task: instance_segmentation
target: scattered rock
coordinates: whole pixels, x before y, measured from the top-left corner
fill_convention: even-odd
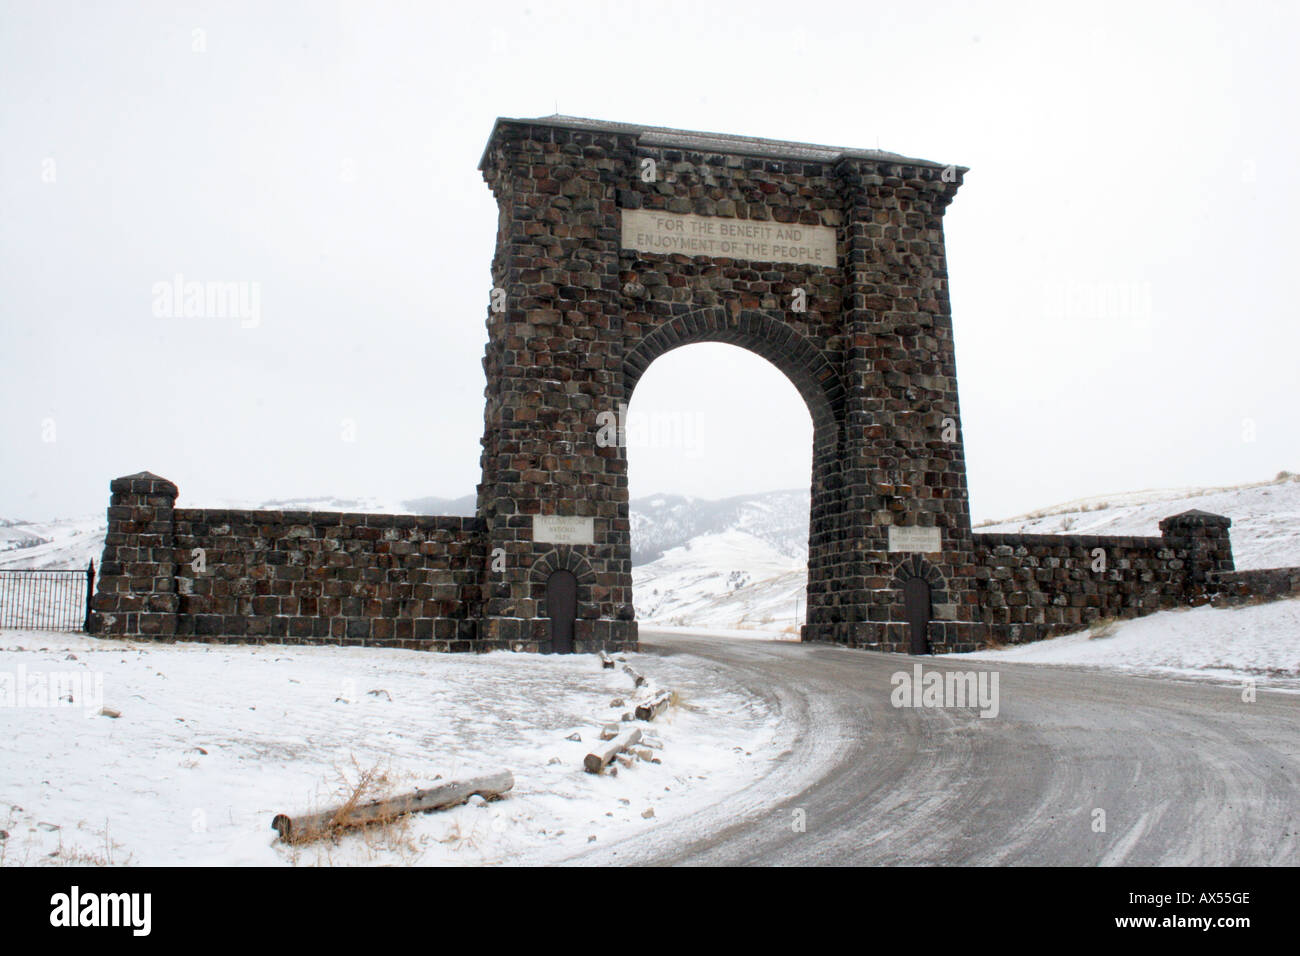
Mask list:
[[[120,718],[121,714],[118,710],[105,707],[100,710],[100,715],[115,719]]]
[[[648,819],[655,817],[655,811],[653,807],[649,807],[641,813],[641,817]]]
[[[633,764],[632,758],[622,754],[618,754],[615,759],[626,768],[631,768]]]
[[[376,689],[366,692],[371,696],[377,697],[382,695],[391,702],[392,698],[391,693],[384,689]]]
[[[467,803],[471,806],[479,807],[486,806],[488,802],[486,798],[481,794],[475,793],[468,798]]]
[[[559,757],[553,757],[549,759],[547,764],[548,766],[553,765],[561,764],[562,762]]]
[[[614,698],[609,705],[612,708],[616,708],[625,706],[625,702],[623,698]]]
[[[566,737],[565,739],[571,741],[581,741],[581,737],[579,733],[575,731]]]
[[[595,835],[589,835],[587,842],[589,843],[594,842],[598,839]]]
[[[197,747],[192,748],[192,752],[196,752],[201,755],[207,755],[208,753],[204,748],[195,746]]]
[[[622,714],[621,719],[623,721],[629,722],[633,720],[633,714],[626,712]]]
[[[72,661],[78,660],[77,656],[73,653],[70,653],[65,656],[64,660],[74,660]]]
[[[605,741],[611,740],[619,735],[621,729],[619,724],[605,724],[600,733],[600,740]]]

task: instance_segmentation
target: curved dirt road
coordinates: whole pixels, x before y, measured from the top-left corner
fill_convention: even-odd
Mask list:
[[[1243,702],[1241,686],[1141,677],[1064,667],[889,655],[825,646],[673,635],[644,630],[643,649],[651,654],[693,654],[727,669],[739,685],[765,698],[779,716],[778,759],[765,779],[685,821],[666,822],[642,835],[581,855],[571,862],[586,864],[808,865],[1042,864],[1051,865],[1271,865],[1300,863],[1300,695],[1260,690],[1254,703]],[[929,670],[998,673],[998,716],[981,719],[975,709],[894,708],[890,676],[919,662]]]

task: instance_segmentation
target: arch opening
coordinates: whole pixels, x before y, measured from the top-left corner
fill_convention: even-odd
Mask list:
[[[743,340],[727,342],[698,335],[691,340],[662,340],[658,351],[640,347],[634,352],[648,359],[627,382],[627,461],[632,512],[632,577],[637,616],[644,626],[668,625],[751,630],[796,640],[808,611],[810,529],[828,491],[818,486],[815,447],[829,443],[828,456],[834,458],[836,429],[830,400],[820,384],[812,404],[805,389],[813,379],[795,369],[788,353],[779,364]]]

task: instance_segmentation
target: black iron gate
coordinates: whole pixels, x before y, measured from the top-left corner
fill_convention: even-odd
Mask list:
[[[90,630],[92,596],[94,588],[95,569],[93,559],[84,570],[52,569],[0,569],[0,628],[16,629],[20,628],[52,630]]]

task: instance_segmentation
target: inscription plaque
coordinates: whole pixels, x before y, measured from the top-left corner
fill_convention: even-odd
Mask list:
[[[594,517],[550,516],[534,515],[533,520],[533,542],[578,545],[589,545],[594,543]]]
[[[925,553],[940,552],[942,549],[940,528],[934,527],[903,527],[890,525],[888,532],[888,552],[918,552]]]
[[[829,226],[747,220],[642,210],[624,209],[622,215],[622,247],[644,252],[706,256],[801,264],[832,268],[837,266],[836,230]]]

